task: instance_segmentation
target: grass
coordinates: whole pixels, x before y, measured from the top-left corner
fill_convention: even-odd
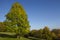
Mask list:
[[[0,40],[31,40],[26,38],[23,37],[19,39],[17,38],[4,38],[0,37]]]
[[[0,37],[0,40],[17,40],[17,38],[4,38]]]
[[[7,37],[5,35],[12,35],[10,36],[15,35],[15,33],[5,32],[0,32],[0,37],[1,36],[1,35],[4,36],[5,36],[5,37],[1,37],[0,38],[0,40],[30,40],[30,39],[22,37],[19,39],[20,38],[15,38]],[[4,35],[3,35],[1,34],[6,34]]]
[[[5,32],[0,32],[0,40],[40,40],[40,39],[32,37],[26,38],[23,37],[19,38],[12,38],[13,35],[15,35],[15,33]],[[8,38],[7,36],[8,34]],[[9,36],[10,34],[10,38]],[[6,35],[3,35],[4,34]],[[4,37],[1,37],[2,36]]]
[[[0,34],[4,34],[11,35],[15,35],[17,33],[6,32],[0,32]]]

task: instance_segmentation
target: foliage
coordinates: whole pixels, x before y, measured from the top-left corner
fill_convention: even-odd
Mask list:
[[[5,32],[6,30],[6,24],[5,26],[4,22],[0,22],[0,32]]]
[[[7,26],[15,30],[14,32],[16,32],[19,36],[20,34],[20,36],[25,34],[29,32],[30,28],[29,22],[28,21],[27,16],[25,11],[21,5],[22,4],[20,4],[16,2],[16,3],[13,4],[9,12],[8,13],[7,15],[6,13],[6,22],[8,22],[10,23],[6,25],[9,25]]]
[[[51,32],[47,26],[45,26],[45,28],[38,30],[33,30],[28,34],[32,37],[34,37],[42,39],[51,40],[55,39],[56,37],[55,33]]]
[[[47,26],[43,29],[43,38],[48,40],[52,40],[51,32]]]
[[[50,32],[56,33],[55,34],[59,39],[60,37],[60,29],[54,29]]]

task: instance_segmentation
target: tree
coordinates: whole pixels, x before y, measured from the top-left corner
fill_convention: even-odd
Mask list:
[[[47,40],[52,40],[51,32],[47,26],[45,26],[45,28],[43,30],[43,38]]]
[[[33,30],[30,32],[30,36],[35,37],[39,36],[37,34],[37,32],[39,30]]]
[[[54,29],[50,32],[56,33],[54,34],[58,37],[56,38],[60,38],[60,29]]]
[[[28,18],[26,13],[22,6],[20,5],[22,4],[20,4],[17,2],[13,4],[9,12],[8,13],[7,15],[6,13],[6,22],[11,22],[11,25],[7,26],[10,27],[8,26],[12,27],[12,30],[15,26],[15,31],[17,35],[18,33],[18,36],[21,36],[29,32],[30,31],[30,27],[29,22],[27,18]]]
[[[38,36],[41,40],[43,37],[42,38],[43,34],[43,29],[39,29],[41,30],[38,30]]]
[[[43,38],[47,40],[55,40],[56,38],[56,36],[54,32],[51,32],[47,26],[45,26],[45,28],[43,30]]]
[[[53,32],[51,32],[51,35],[53,39],[54,40],[57,38],[56,34]]]

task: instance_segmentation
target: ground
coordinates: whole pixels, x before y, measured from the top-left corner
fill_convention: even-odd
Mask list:
[[[21,37],[20,39],[18,38],[12,38],[11,34],[12,35],[15,35],[15,33],[4,32],[0,32],[0,40],[30,40],[27,38]],[[10,35],[10,36],[9,37],[9,35]]]

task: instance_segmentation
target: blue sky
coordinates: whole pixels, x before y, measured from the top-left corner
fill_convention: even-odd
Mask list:
[[[28,19],[30,23],[31,27],[31,29],[37,29],[44,28],[44,26],[47,26],[51,29],[56,28],[60,28],[60,0],[0,0],[0,22],[5,20],[5,16],[9,11],[13,3],[18,2],[21,4],[22,4],[22,5],[24,8],[28,16]]]

